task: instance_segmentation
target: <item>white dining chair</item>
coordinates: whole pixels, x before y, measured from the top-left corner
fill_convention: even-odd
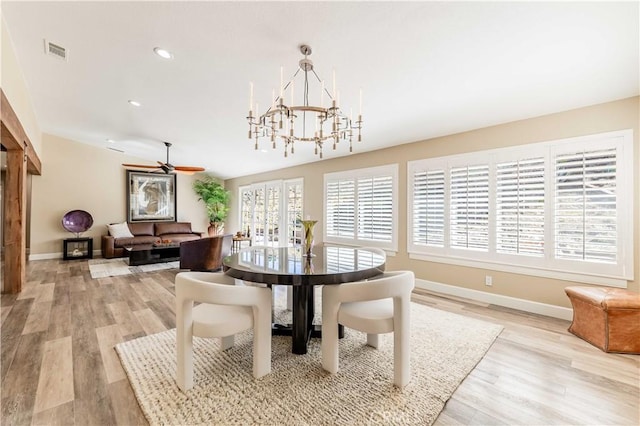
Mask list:
[[[322,338],[321,342],[322,360],[322,367],[327,371],[334,374],[339,370],[339,351],[338,324],[367,333],[367,345],[378,348],[378,334],[394,332],[394,384],[402,389],[410,381],[410,297],[415,284],[415,277],[413,271],[392,271],[366,281],[323,286],[322,295]]]
[[[221,349],[225,350],[233,347],[235,334],[253,328],[253,377],[259,378],[271,372],[271,288],[235,285],[235,279],[222,273],[192,272],[183,272],[175,275],[176,305],[177,383],[182,392],[193,388],[193,336],[209,338],[221,338]],[[194,308],[194,302],[201,302]]]

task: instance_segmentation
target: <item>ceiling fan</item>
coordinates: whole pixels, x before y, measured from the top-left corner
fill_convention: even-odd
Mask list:
[[[181,166],[176,166],[172,165],[169,161],[169,148],[173,145],[168,142],[162,142],[165,144],[167,152],[167,158],[165,163],[160,161],[156,162],[160,165],[151,165],[129,164],[123,163],[122,165],[126,167],[141,168],[146,168],[151,169],[162,170],[164,173],[169,174],[175,171],[190,174],[190,173],[201,172],[205,170],[205,169],[201,167]]]

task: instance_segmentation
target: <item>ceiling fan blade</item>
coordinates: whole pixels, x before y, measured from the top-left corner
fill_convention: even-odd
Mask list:
[[[174,169],[177,171],[188,172],[200,172],[205,171],[205,168],[201,167],[181,166],[174,166]]]
[[[201,167],[183,166],[174,166],[169,163],[169,148],[171,147],[171,143],[167,142],[164,143],[167,149],[167,162],[165,163],[160,161],[156,161],[158,165],[151,165],[129,164],[123,163],[122,165],[126,167],[141,168],[149,169],[162,170],[164,173],[169,174],[175,171],[187,174],[193,174],[193,173],[205,171],[205,169]]]
[[[126,167],[143,168],[157,169],[160,167],[153,165],[149,165],[131,164],[123,163],[122,165]]]

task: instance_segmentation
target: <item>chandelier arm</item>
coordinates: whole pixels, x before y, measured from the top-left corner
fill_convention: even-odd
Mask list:
[[[286,91],[292,83],[294,80],[296,76],[297,76],[301,69],[299,67],[296,71],[284,87],[283,90],[284,91]]]
[[[308,72],[306,69],[304,72],[304,106],[309,106],[309,102],[308,93],[309,89],[308,78]],[[306,138],[306,110],[303,110],[302,130],[303,138]]]
[[[331,101],[333,101],[333,97],[326,87],[325,86],[324,91],[328,96]],[[322,82],[322,81],[316,72],[315,69],[313,69],[311,70],[316,77],[318,81],[318,82]]]
[[[322,81],[316,72],[315,69],[313,69],[311,70],[316,77],[319,83],[320,82]]]
[[[273,101],[271,106],[269,106],[267,110],[263,115],[265,116],[270,112],[273,110],[275,113],[279,112],[272,108],[273,104],[277,104],[278,99],[280,99],[280,95],[276,95],[276,97]],[[293,75],[289,81],[285,86],[283,89],[285,92],[298,74],[300,70],[299,68]],[[279,107],[278,110],[280,110]]]
[[[304,102],[304,106],[309,106],[308,92],[309,90],[308,76],[308,72],[306,71],[303,73],[305,74],[304,81],[304,96],[303,98]]]

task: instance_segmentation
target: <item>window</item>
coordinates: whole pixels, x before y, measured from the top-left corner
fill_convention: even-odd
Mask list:
[[[300,231],[297,221],[302,218],[303,198],[303,183],[302,179],[283,181],[265,182],[239,188],[240,200],[240,217],[241,227],[244,232],[248,231],[255,245],[278,246],[300,244]]]
[[[413,190],[414,198],[413,221],[414,226],[412,236],[414,243],[421,245],[435,247],[444,247],[444,205],[445,182],[444,169],[428,170],[416,170],[413,176]]]
[[[633,235],[633,139],[630,130],[460,155],[408,162],[408,250],[412,258],[486,268],[487,262],[494,269],[593,283],[626,286],[625,280],[633,280],[633,239],[624,236]]]
[[[292,181],[284,181],[284,187],[286,210],[286,234],[288,242],[288,245],[297,245],[302,243],[302,234],[299,222],[302,218],[303,206],[303,200],[302,196],[303,190],[302,180],[296,180]]]
[[[325,199],[326,221],[326,232],[327,236],[344,238],[349,239],[354,239],[355,235],[355,183],[354,179],[347,179],[341,180],[339,179],[334,181],[326,182],[325,187],[326,194]]]
[[[496,252],[506,254],[516,254],[540,257],[544,256],[544,223],[545,219],[544,202],[544,195],[545,181],[544,168],[545,164],[544,157],[538,157],[504,162],[496,164]]]
[[[397,189],[398,164],[364,169],[325,174],[325,230],[324,241],[345,244],[375,246],[392,251],[397,251]]]
[[[488,173],[489,169],[487,165],[475,165],[471,166],[455,167],[450,169],[449,237],[451,247],[474,250],[487,251],[489,242],[488,229],[489,203],[489,180]]]
[[[616,150],[612,148],[587,152],[579,151],[558,155],[555,159],[555,256],[560,259],[568,259],[610,263],[615,263],[617,252],[616,181]]]

